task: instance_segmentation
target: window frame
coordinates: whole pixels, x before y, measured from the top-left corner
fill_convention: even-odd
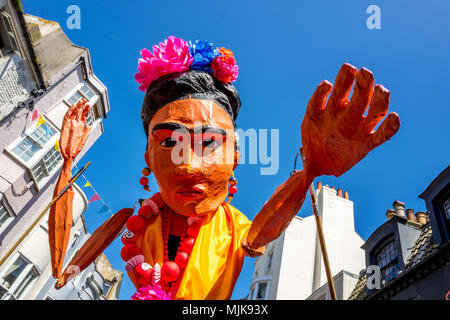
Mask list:
[[[5,207],[6,211],[9,216],[5,221],[0,227],[0,234],[2,234],[8,226],[9,226],[16,216],[14,211],[13,211],[9,205],[6,200],[6,198],[1,192],[0,195],[0,205],[2,205]]]
[[[29,137],[32,141],[36,141],[30,135],[37,129],[36,125],[38,121],[38,119],[34,121],[32,125],[27,129],[23,135],[19,137],[15,140],[5,149],[7,153],[19,162],[23,166],[27,169],[29,174],[32,179],[37,190],[39,192],[44,185],[51,179],[54,174],[58,169],[62,167],[63,160],[58,163],[51,171],[38,182],[33,172],[34,167],[40,162],[44,160],[45,156],[54,148],[57,140],[60,141],[60,133],[58,129],[54,126],[50,122],[45,116],[41,115],[44,119],[46,124],[55,134],[37,151],[26,161],[24,160],[18,155],[13,151],[20,143]],[[61,152],[56,150],[56,152]],[[39,145],[38,143],[35,144]]]
[[[5,57],[13,52],[18,50],[18,46],[17,37],[14,31],[13,23],[12,18],[10,14],[4,10],[0,10],[0,36],[5,47],[0,48],[0,57]],[[5,20],[7,21],[11,29],[12,30],[8,30]]]
[[[92,123],[88,123],[91,127],[91,129],[95,127],[101,120],[104,116],[103,111],[99,109],[98,105],[100,101],[100,97],[97,91],[91,86],[86,82],[82,82],[73,89],[63,98],[63,102],[70,108],[72,105],[69,100],[77,93],[82,97],[80,98],[85,98],[89,101],[87,102],[90,106],[90,110],[88,118],[89,120],[89,116],[92,117]],[[81,90],[85,85],[94,95],[90,98],[84,94]],[[95,106],[98,116],[99,117],[95,118],[94,108]]]
[[[0,298],[0,300],[19,300],[27,295],[30,289],[40,276],[42,274],[40,269],[29,259],[23,254],[18,251],[6,266],[0,273],[0,280],[4,280],[3,279],[5,275],[12,266],[18,259],[22,259],[27,264],[18,277],[15,279],[10,288],[7,288],[0,283],[1,290],[5,291],[5,295]],[[15,292],[32,270],[36,274],[35,278],[30,281],[25,289],[17,297]]]
[[[376,265],[380,268],[380,272],[382,284],[385,285],[396,278],[400,271],[399,264],[400,263],[399,259],[399,255],[395,241],[395,237],[390,237],[384,241],[380,244],[375,252],[374,257]],[[395,257],[390,260],[382,267],[378,258],[381,253],[391,245],[393,248],[392,252],[394,252]],[[395,268],[394,269],[394,273],[393,277],[388,280],[383,271],[391,267]],[[390,272],[389,276],[392,274]]]
[[[267,256],[266,264],[265,269],[265,274],[267,274],[272,270],[273,260],[274,249],[272,248],[269,252]]]

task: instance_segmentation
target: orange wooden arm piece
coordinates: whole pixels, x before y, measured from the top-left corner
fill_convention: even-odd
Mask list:
[[[120,233],[125,225],[127,220],[133,213],[135,209],[129,208],[123,208],[106,221],[98,228],[94,232],[78,252],[74,256],[64,271],[64,272],[58,279],[55,288],[59,289],[65,285],[70,278],[87,268],[108,246]]]

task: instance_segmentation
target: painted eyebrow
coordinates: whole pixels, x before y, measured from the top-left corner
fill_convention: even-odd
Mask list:
[[[173,130],[171,131],[180,130],[185,132],[189,132],[189,131],[184,125],[177,123],[170,122],[167,122],[163,123],[159,123],[155,125],[152,129],[152,135],[155,131],[160,130]]]
[[[194,128],[192,131],[196,133],[200,132],[205,133],[205,132],[210,133],[217,133],[222,135],[227,136],[227,132],[222,128],[216,126],[212,126],[206,125],[208,126],[203,126]]]
[[[170,131],[180,130],[184,132],[195,133],[206,133],[204,132],[211,133],[217,133],[226,136],[227,132],[222,128],[215,126],[209,126],[209,125],[193,128],[195,129],[189,129],[184,126],[184,125],[177,123],[170,122],[166,122],[164,123],[160,123],[155,125],[152,129],[152,135],[155,131],[160,130],[172,130]]]

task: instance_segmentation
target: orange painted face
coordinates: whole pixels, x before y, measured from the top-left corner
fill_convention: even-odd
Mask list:
[[[164,201],[171,209],[180,214],[189,216],[202,215],[214,212],[225,199],[227,195],[228,181],[233,170],[239,161],[239,153],[235,151],[235,136],[233,123],[228,113],[213,101],[201,99],[184,99],[175,101],[166,105],[155,114],[150,123],[148,131],[148,148],[145,156],[147,164],[153,172],[159,186],[160,192]]]

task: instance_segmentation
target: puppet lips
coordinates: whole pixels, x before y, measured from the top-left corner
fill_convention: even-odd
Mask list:
[[[176,193],[177,196],[185,199],[188,198],[197,198],[204,197],[205,193],[205,190],[199,186],[193,186],[189,187],[183,187],[179,189]]]

